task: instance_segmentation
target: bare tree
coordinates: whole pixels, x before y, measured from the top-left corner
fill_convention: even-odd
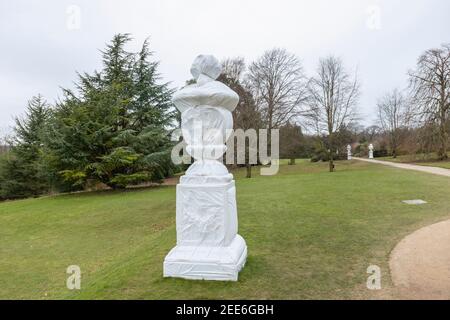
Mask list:
[[[381,134],[381,130],[383,130],[377,125],[372,125],[365,128],[364,129],[361,133],[361,138],[363,138],[363,141],[369,142],[374,140],[377,136]]]
[[[446,44],[438,48],[428,50],[419,57],[416,69],[409,72],[410,80],[410,85],[412,90],[415,103],[419,110],[421,116],[427,121],[433,121],[439,126],[439,139],[438,158],[442,160],[448,158],[447,154],[448,138],[447,122],[449,118],[450,108],[450,44]]]
[[[239,97],[239,104],[233,112],[233,121],[235,130],[242,129],[244,132],[249,129],[259,129],[262,125],[261,113],[259,112],[252,94],[242,81],[243,75],[246,69],[244,58],[236,57],[238,58],[228,58],[222,61],[222,73],[219,77],[218,80],[224,83],[237,93]],[[246,178],[251,178],[251,170],[252,166],[251,159],[250,152],[258,152],[255,150],[249,150],[255,146],[250,145],[250,140],[247,141],[249,142],[245,144],[245,150],[239,150],[245,153]],[[235,161],[239,152],[234,151]],[[233,135],[230,139],[234,139]]]
[[[0,154],[6,152],[6,148],[7,144],[6,134],[3,132],[4,130],[1,126],[0,129]],[[5,131],[6,133],[6,130]]]
[[[265,52],[262,56],[250,65],[247,80],[248,85],[252,92],[256,104],[261,112],[264,123],[267,129],[279,128],[289,122],[292,122],[300,113],[300,106],[306,97],[306,80],[302,66],[298,58],[294,55],[289,53],[284,49],[280,49],[276,48]]]
[[[396,158],[397,154],[397,150],[401,142],[402,134],[401,128],[407,127],[409,120],[408,104],[402,93],[399,90],[395,89],[387,93],[380,98],[377,103],[378,113],[378,121],[382,129],[388,136],[391,150],[393,158]]]
[[[225,76],[228,80],[230,82],[238,83],[242,82],[242,78],[244,73],[246,70],[246,66],[245,61],[243,57],[236,57],[234,58],[227,58],[222,61],[222,76]]]
[[[7,152],[9,149],[9,141],[10,139],[0,131],[0,155]]]
[[[326,58],[320,59],[316,75],[309,80],[308,85],[308,90],[309,96],[307,109],[305,114],[306,118],[310,120],[309,124],[313,126],[319,135],[325,133],[328,135],[329,168],[330,173],[334,171],[334,165],[333,156],[336,151],[334,137],[337,132],[356,119],[356,107],[360,93],[359,84],[357,76],[351,77],[345,70],[341,59],[331,56]]]

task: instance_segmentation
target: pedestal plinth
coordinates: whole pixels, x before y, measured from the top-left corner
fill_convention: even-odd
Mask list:
[[[177,188],[177,210],[176,214],[177,244],[169,253],[164,260],[164,277],[178,277],[190,279],[221,280],[237,281],[238,273],[246,262],[247,248],[244,239],[236,233],[238,229],[234,180],[231,174],[224,176],[210,176],[206,177],[196,176],[183,176]]]

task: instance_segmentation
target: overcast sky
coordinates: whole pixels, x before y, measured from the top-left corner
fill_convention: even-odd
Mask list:
[[[265,50],[275,47],[283,47],[300,57],[308,76],[314,73],[319,57],[333,54],[341,56],[349,71],[357,67],[362,85],[360,108],[365,124],[370,124],[375,118],[374,112],[377,97],[393,87],[404,88],[407,84],[407,71],[415,65],[418,56],[425,50],[450,41],[450,0],[415,0],[411,1],[381,0],[315,1],[285,0],[272,1],[260,0],[179,0],[75,1],[44,1],[0,0],[0,135],[8,131],[15,116],[23,114],[27,101],[31,96],[41,93],[51,103],[61,94],[60,87],[72,87],[76,71],[90,72],[101,67],[99,51],[116,33],[131,33],[134,39],[128,48],[137,51],[145,38],[151,37],[151,48],[161,62],[160,69],[165,81],[170,81],[173,87],[181,86],[189,76],[190,63],[198,53],[210,53],[221,59],[225,57],[242,56],[249,62],[261,55]]]

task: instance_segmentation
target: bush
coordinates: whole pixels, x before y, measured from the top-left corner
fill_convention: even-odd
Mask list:
[[[385,149],[381,149],[379,150],[374,150],[373,154],[375,158],[376,157],[385,157],[389,155],[387,150]]]
[[[313,156],[311,158],[311,162],[325,161],[329,161],[329,154],[327,150],[323,149],[316,149],[314,152]]]

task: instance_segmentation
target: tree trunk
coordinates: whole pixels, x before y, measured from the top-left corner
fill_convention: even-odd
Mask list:
[[[334,170],[334,164],[333,153],[331,149],[330,148],[329,159],[329,172],[333,172]]]
[[[295,165],[295,158],[291,158],[289,162],[289,165]]]
[[[441,116],[439,130],[439,136],[440,144],[438,152],[438,156],[439,160],[444,160],[448,158],[447,151],[447,145],[448,135],[446,129],[446,120],[445,111],[442,107],[441,110]]]
[[[392,133],[391,140],[392,158],[396,158],[397,156],[398,138],[398,134],[397,129],[394,129]]]
[[[246,165],[246,178],[251,178],[251,165],[252,164],[248,163]]]
[[[334,139],[331,127],[329,124],[329,133],[330,131],[329,138],[329,172],[333,172],[334,171],[334,167],[333,150]]]

